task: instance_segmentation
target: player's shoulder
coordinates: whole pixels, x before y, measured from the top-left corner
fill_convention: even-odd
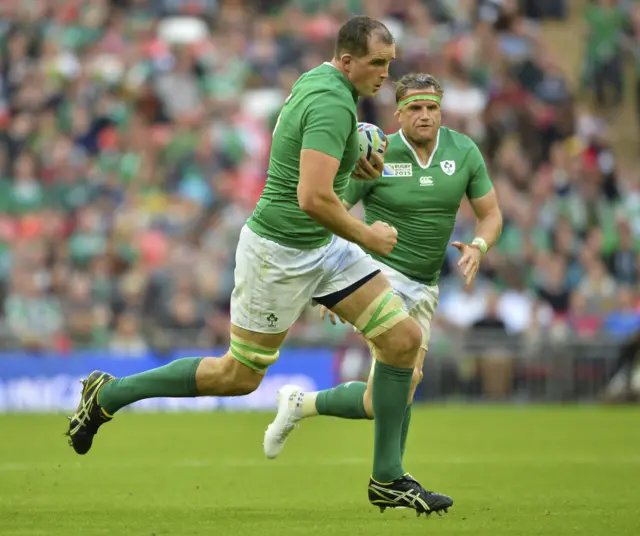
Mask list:
[[[342,79],[341,74],[334,66],[328,63],[324,63],[306,72],[300,76],[293,89],[310,96],[314,95],[321,100],[331,99],[336,100],[343,100],[351,105],[355,106],[355,101],[353,95]]]
[[[454,150],[464,152],[466,152],[478,149],[476,143],[467,135],[447,127],[440,127],[439,132],[439,145],[449,150]]]

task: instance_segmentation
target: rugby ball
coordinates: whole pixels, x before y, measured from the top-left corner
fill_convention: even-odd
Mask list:
[[[387,138],[383,131],[375,125],[364,122],[360,122],[357,124],[358,132],[360,153],[362,157],[371,162],[373,154],[377,153],[384,158],[387,146]]]

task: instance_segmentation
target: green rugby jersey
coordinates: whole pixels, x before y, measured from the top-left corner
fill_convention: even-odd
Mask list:
[[[398,242],[390,254],[385,256],[369,252],[373,257],[414,280],[429,285],[437,284],[460,204],[465,195],[472,199],[486,195],[493,188],[483,158],[476,144],[467,136],[442,126],[438,131],[436,145],[428,163],[423,166],[401,131],[388,136],[388,145],[385,161],[386,170],[382,177],[374,181],[351,180],[343,199],[351,206],[362,200],[365,211],[365,221],[369,225],[378,220],[383,221],[395,227],[398,232]]]
[[[310,249],[323,246],[331,240],[332,234],[300,209],[297,194],[299,178],[300,156],[301,149],[313,149],[329,155],[341,161],[334,183],[334,192],[342,198],[359,155],[359,145],[357,131],[357,104],[358,96],[354,87],[339,70],[327,62],[301,76],[293,86],[291,95],[287,98],[274,129],[266,185],[254,211],[247,224],[256,234],[285,246],[300,249]]]

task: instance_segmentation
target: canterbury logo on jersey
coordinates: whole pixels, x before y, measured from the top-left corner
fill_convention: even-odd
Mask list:
[[[423,176],[419,178],[419,182],[421,186],[432,186],[435,184],[434,183],[431,176]]]
[[[412,177],[412,164],[396,163],[386,163],[385,161],[383,176]]]

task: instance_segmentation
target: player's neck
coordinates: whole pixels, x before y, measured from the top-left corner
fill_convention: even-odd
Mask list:
[[[428,162],[435,148],[437,141],[437,137],[425,143],[419,144],[415,142],[404,133],[404,130],[402,134],[407,143],[409,143],[414,150],[419,160],[422,165],[426,165]]]
[[[347,74],[339,60],[334,58],[329,62],[325,62],[325,64],[328,64],[334,67],[338,71],[342,74],[348,83],[351,90],[354,95],[359,97],[360,96],[350,80]]]
[[[344,75],[347,76],[346,73],[340,63],[336,58],[334,58],[329,62],[324,62],[330,64],[334,67]]]

